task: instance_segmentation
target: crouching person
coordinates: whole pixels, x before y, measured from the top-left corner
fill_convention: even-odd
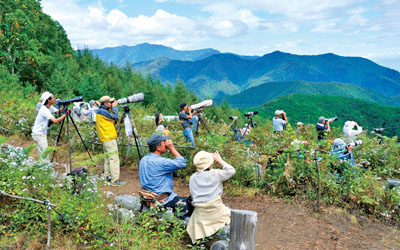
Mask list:
[[[199,151],[194,158],[194,162],[197,172],[191,176],[189,183],[190,192],[192,199],[192,203],[194,207],[194,211],[190,219],[187,229],[187,231],[193,243],[194,243],[199,239],[213,235],[220,229],[230,222],[231,212],[229,208],[225,206],[222,202],[221,196],[223,192],[223,187],[222,182],[227,180],[235,174],[235,169],[223,160],[217,151],[214,153],[210,153],[203,151]],[[214,160],[215,161],[224,168],[221,169],[213,169]]]
[[[155,204],[161,205],[167,209],[172,209],[173,213],[177,212],[178,208],[181,210],[178,215],[182,218],[190,216],[193,210],[191,203],[190,197],[182,197],[177,195],[173,190],[173,172],[186,167],[186,160],[174,147],[172,141],[168,139],[170,137],[157,134],[153,134],[147,142],[150,153],[141,159],[139,165],[139,176],[142,188],[142,189],[139,193],[142,199],[142,206],[152,206]],[[170,150],[175,159],[163,158],[162,155]]]

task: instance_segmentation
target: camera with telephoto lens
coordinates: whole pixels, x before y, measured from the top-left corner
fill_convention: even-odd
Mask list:
[[[347,147],[352,146],[352,147],[356,147],[363,144],[363,141],[361,140],[354,140],[356,141],[347,144]]]
[[[206,100],[196,104],[191,105],[189,106],[193,109],[192,110],[198,109],[204,107],[208,107],[213,105],[213,101],[210,99],[211,100]]]
[[[372,132],[373,131],[377,133],[381,133],[386,129],[384,128],[373,128]]]
[[[144,101],[144,94],[142,93],[136,93],[138,94],[134,94],[125,98],[118,99],[118,104],[133,103],[141,102]]]
[[[229,119],[233,120],[237,120],[239,118],[236,116],[229,116]]]
[[[330,123],[334,121],[338,120],[338,117],[332,117],[334,118],[329,118],[325,120]]]
[[[74,102],[81,102],[83,100],[83,96],[78,96],[70,99],[66,99],[64,100],[58,99],[56,102],[56,106],[60,106],[61,105],[65,106],[70,104]]]
[[[244,114],[244,116],[249,117],[254,116],[252,115],[257,115],[258,113],[258,111],[254,111],[252,112],[248,112]]]

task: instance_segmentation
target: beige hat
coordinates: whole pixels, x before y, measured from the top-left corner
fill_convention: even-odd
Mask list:
[[[297,126],[300,126],[304,125],[302,122],[297,122]]]
[[[204,171],[204,170],[208,168],[212,165],[214,161],[212,153],[211,153],[204,151],[199,151],[195,156],[193,160],[194,164],[195,165],[198,172]]]
[[[108,101],[111,102],[115,101],[115,98],[112,98],[108,96],[105,96],[101,97],[99,101],[101,102],[99,103],[103,103]]]
[[[276,116],[283,114],[285,112],[282,110],[276,110],[275,113]]]

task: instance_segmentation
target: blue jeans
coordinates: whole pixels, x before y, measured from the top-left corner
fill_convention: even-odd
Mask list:
[[[194,140],[192,128],[185,128],[183,132],[185,137],[186,137],[188,141],[192,142],[192,146],[195,146],[195,140]]]
[[[194,115],[194,117],[193,115],[191,119],[188,120],[192,123],[192,125],[193,131],[196,132],[198,124],[198,116]]]
[[[176,215],[178,207],[180,210],[180,212],[178,214],[179,217],[183,219],[183,218],[191,216],[192,213],[194,209],[193,205],[191,203],[191,197],[186,197],[176,196],[175,198],[166,204],[164,204],[164,207],[167,208],[171,208]]]

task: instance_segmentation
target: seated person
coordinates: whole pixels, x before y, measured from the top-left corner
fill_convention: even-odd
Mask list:
[[[141,159],[139,163],[139,176],[142,190],[152,193],[156,198],[157,203],[161,205],[167,209],[171,208],[175,214],[178,207],[182,206],[183,211],[181,213],[181,218],[192,215],[193,207],[190,201],[190,197],[182,197],[177,195],[173,190],[173,172],[186,167],[186,159],[180,155],[180,154],[174,147],[172,141],[168,139],[170,137],[157,134],[153,134],[147,142],[150,153]],[[170,151],[174,157],[174,159],[165,158],[161,156],[168,151]]]
[[[331,131],[330,126],[330,124],[331,122],[323,116],[321,116],[320,118],[319,116],[318,122],[316,126],[316,128],[318,135],[318,141],[322,140],[326,140],[327,134],[328,133]]]
[[[343,139],[339,138],[338,138],[333,141],[333,143],[332,148],[330,152],[331,155],[338,159],[343,160],[349,161],[349,162],[351,166],[355,165],[355,164],[352,151],[354,148],[353,146],[345,143]]]
[[[225,206],[222,202],[221,196],[223,192],[223,187],[222,182],[227,180],[235,174],[235,169],[229,164],[223,160],[217,151],[214,153],[209,153],[204,151],[200,151],[195,156],[193,161],[196,168],[197,172],[192,175],[189,182],[190,193],[192,198],[192,203],[194,207],[194,211],[187,227],[187,231],[193,243],[197,240],[206,237],[211,236],[226,225],[230,223],[231,212],[229,208]],[[221,169],[213,169],[214,160],[215,161],[224,168]]]

